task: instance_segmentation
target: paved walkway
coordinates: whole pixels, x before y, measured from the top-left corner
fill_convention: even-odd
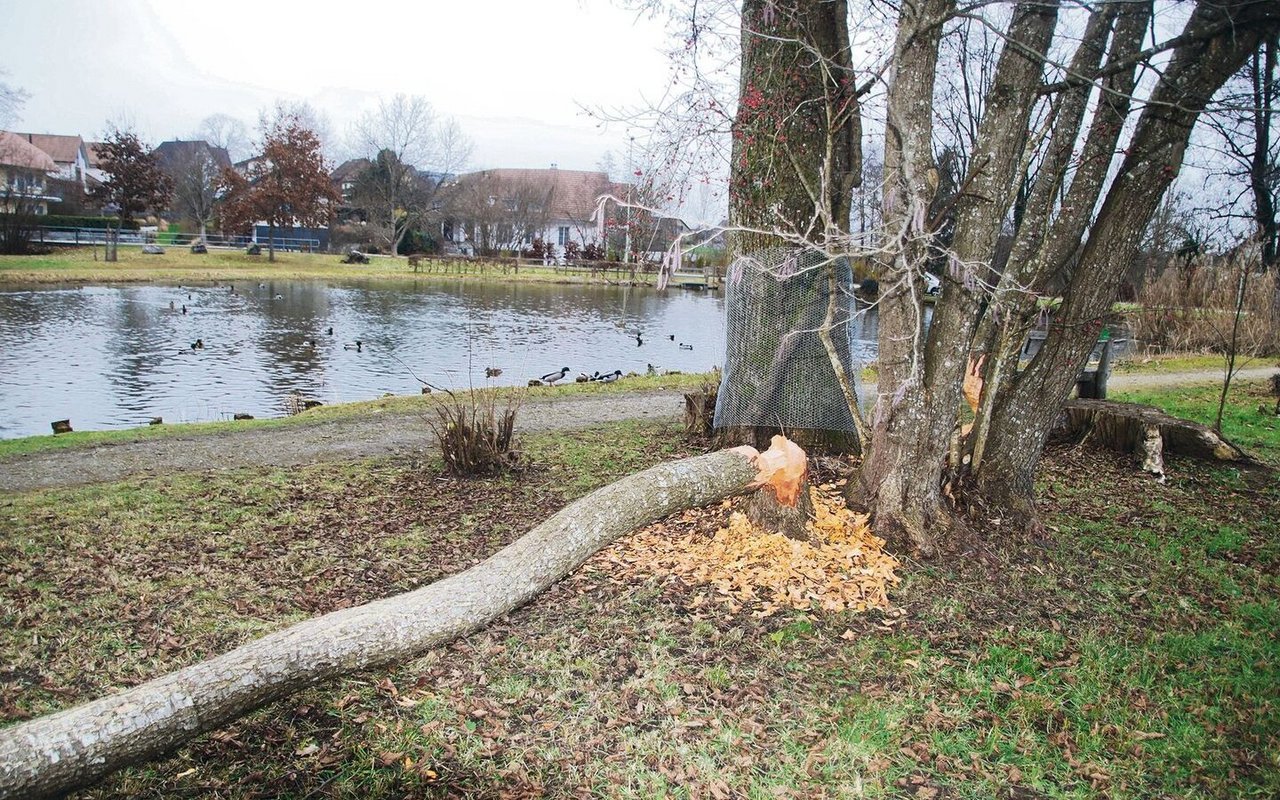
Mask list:
[[[101,444],[0,459],[0,492],[18,492],[114,481],[133,476],[260,466],[294,466],[325,460],[345,460],[425,451],[434,440],[425,416],[419,412],[384,412],[377,414],[281,427],[207,433],[178,434],[136,442]],[[595,397],[571,397],[527,402],[519,411],[518,430],[524,432],[575,429],[621,420],[673,418],[682,413],[683,400],[680,392],[658,391]],[[1113,389],[1154,388],[1222,380],[1218,371],[1159,374],[1113,375],[1108,384]],[[1263,378],[1277,371],[1272,367],[1241,370],[1240,379]],[[864,403],[875,402],[875,385],[864,386]]]

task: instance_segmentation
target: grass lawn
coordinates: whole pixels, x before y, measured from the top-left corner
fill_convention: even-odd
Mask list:
[[[405,258],[372,256],[369,265],[342,265],[342,255],[277,252],[275,262],[269,262],[266,254],[252,257],[240,250],[214,249],[203,255],[192,254],[187,247],[172,246],[162,255],[144,255],[139,245],[119,247],[119,261],[111,264],[102,261],[102,252],[88,247],[59,249],[48,256],[0,256],[0,284],[139,282],[186,282],[276,279],[299,279],[340,281],[378,279],[407,280],[459,279],[573,283],[601,282],[605,279],[576,273],[559,272],[549,267],[525,266],[512,270],[496,262],[466,262],[464,274],[433,272],[427,267],[415,274]],[[638,275],[636,280],[653,281],[653,275]]]
[[[1280,794],[1280,541],[1280,486],[1273,473],[1170,460],[1168,484],[1157,485],[1122,458],[1073,447],[1049,452],[1039,491],[1050,540],[1005,545],[940,564],[905,563],[891,609],[865,614],[787,612],[763,619],[695,601],[702,589],[597,558],[531,604],[477,633],[410,663],[305,691],[196,741],[165,761],[125,770],[86,797],[813,797],[1019,798],[1274,797]],[[468,482],[439,478],[437,464],[395,460],[177,477],[4,497],[0,517],[0,719],[15,720],[55,710],[198,660],[302,618],[406,590],[463,569],[526,531],[564,503],[637,468],[691,452],[672,425],[640,422],[527,440],[530,469],[516,476]],[[1226,432],[1239,440],[1258,403],[1246,390]],[[1166,391],[1146,398],[1174,410],[1196,397]],[[1276,442],[1259,438],[1256,447],[1275,463]]]
[[[408,395],[385,397],[373,400],[320,406],[294,416],[268,419],[171,424],[100,431],[78,431],[67,434],[31,436],[0,441],[0,458],[70,448],[143,441],[160,437],[203,435],[216,435],[238,430],[311,425],[320,422],[362,417],[375,413],[415,416],[429,410],[443,395],[436,393],[431,395]],[[608,396],[640,391],[692,391],[719,377],[712,373],[681,373],[677,374],[629,377],[613,383],[568,383],[550,387],[543,387],[485,390],[481,392],[496,391],[502,396],[514,394],[523,398],[523,402],[551,401],[581,396],[601,395]]]

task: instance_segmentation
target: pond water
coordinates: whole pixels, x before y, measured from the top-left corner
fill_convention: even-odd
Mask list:
[[[721,294],[606,286],[469,283],[374,283],[334,285],[300,280],[197,286],[118,285],[0,290],[0,438],[50,433],[50,421],[69,418],[77,431],[144,425],[154,416],[168,423],[228,419],[237,412],[262,417],[282,416],[291,392],[330,403],[420,392],[419,378],[441,388],[519,384],[567,365],[572,373],[667,371],[701,372],[723,363],[724,309]],[[866,320],[859,335],[874,341],[874,320]],[[486,378],[489,367],[501,369],[501,376]]]

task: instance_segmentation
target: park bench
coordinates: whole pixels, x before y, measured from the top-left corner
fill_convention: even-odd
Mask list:
[[[1107,385],[1110,373],[1112,353],[1116,340],[1111,337],[1109,329],[1104,329],[1088,359],[1085,366],[1076,378],[1076,392],[1078,397],[1089,399],[1105,399],[1107,395]],[[1032,330],[1029,335],[1021,357],[1024,362],[1035,356],[1047,336],[1047,330]]]

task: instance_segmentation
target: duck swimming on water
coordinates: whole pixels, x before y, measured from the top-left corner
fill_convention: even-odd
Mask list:
[[[354,350],[358,352],[362,351],[362,340],[357,340],[353,343],[346,343],[342,346],[344,350]]]
[[[694,348],[692,344],[679,343],[679,349],[692,351]]]
[[[552,385],[556,382],[564,378],[569,373],[569,369],[567,366],[556,372],[552,372],[542,376],[540,380],[548,385]]]

